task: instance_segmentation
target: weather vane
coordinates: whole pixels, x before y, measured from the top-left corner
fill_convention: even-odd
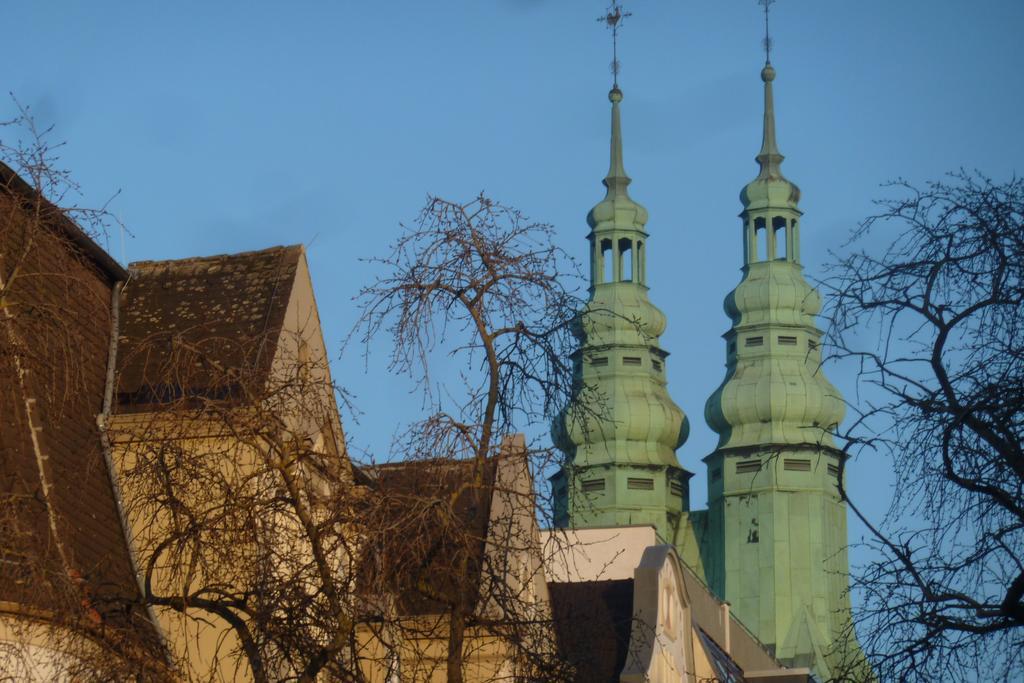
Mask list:
[[[597,21],[605,23],[612,33],[613,43],[613,60],[611,64],[611,71],[613,75],[613,87],[618,88],[617,79],[620,69],[620,64],[617,58],[617,41],[618,31],[624,20],[633,15],[629,12],[623,11],[622,7],[617,0],[613,0],[609,6],[605,15],[598,17]]]
[[[770,54],[773,46],[773,42],[769,32],[769,14],[770,8],[775,2],[775,0],[758,0],[758,3],[764,7],[765,23],[765,36],[763,41],[766,57],[766,64],[770,64]]]

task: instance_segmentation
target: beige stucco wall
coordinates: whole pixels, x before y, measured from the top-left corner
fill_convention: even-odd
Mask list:
[[[184,614],[168,607],[155,606],[152,611],[177,663],[183,664],[197,678],[218,682],[251,680],[252,676],[243,658],[227,655],[239,650],[239,643],[228,623],[204,610],[189,610]],[[209,434],[182,438],[179,427],[148,415],[135,415],[113,421],[112,426],[114,461],[120,479],[124,480],[123,474],[136,466],[136,449],[141,447],[137,439],[158,439],[162,430],[167,430],[166,438],[174,439],[182,450],[205,454],[231,453],[236,459],[231,463],[225,463],[222,472],[225,479],[238,481],[252,470],[256,455],[239,448],[226,437],[217,424],[211,424]],[[138,510],[132,504],[132,492],[127,492],[124,509],[132,534],[131,543],[138,555],[140,572],[145,573],[150,557],[146,551],[165,537],[169,526],[169,511]],[[171,585],[172,573],[166,565],[156,565],[153,572],[153,589],[157,595],[174,595],[180,588]],[[247,562],[246,549],[238,547],[238,562]],[[201,568],[194,583],[200,584],[215,577],[203,577]],[[199,425],[193,424],[190,428],[198,430]]]
[[[344,439],[332,390],[327,353],[322,334],[304,251],[300,258],[270,372],[270,381],[285,384],[292,381],[299,372],[309,373],[301,380],[316,388],[305,404],[275,409],[292,433],[312,437],[313,448],[336,454],[344,454]],[[124,473],[135,465],[134,451],[146,440],[171,439],[181,450],[222,458],[221,471],[225,480],[240,486],[260,486],[260,481],[250,477],[260,465],[261,454],[235,440],[224,422],[214,419],[207,422],[193,421],[186,426],[175,420],[174,415],[162,416],[157,413],[112,415],[110,431],[119,481],[124,481]],[[252,680],[252,676],[234,631],[225,621],[204,610],[187,610],[184,614],[171,608],[155,607],[154,612],[176,660],[189,668],[192,675],[201,679],[219,682]],[[128,492],[126,510],[134,549],[150,548],[168,529],[168,511],[137,513],[130,504],[131,496]],[[303,538],[296,525],[294,534],[287,533],[288,525],[274,520],[279,531],[274,542],[295,545],[281,554],[303,552]],[[169,568],[157,566],[154,572],[154,584],[159,592],[172,592]],[[231,550],[239,567],[252,562],[251,549],[238,547]],[[138,563],[143,572],[149,558],[142,552]]]
[[[539,531],[548,581],[557,582],[571,582],[631,579],[647,547],[657,544],[656,532],[653,526],[625,526],[581,529],[548,529]]]
[[[75,663],[70,659],[71,655],[54,649],[53,645],[62,639],[58,628],[20,615],[8,614],[0,616],[0,680],[25,681],[31,683],[60,680],[62,672]]]

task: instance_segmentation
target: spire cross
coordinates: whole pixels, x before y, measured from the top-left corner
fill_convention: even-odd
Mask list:
[[[617,38],[619,28],[626,18],[632,16],[632,13],[623,10],[618,0],[613,0],[609,6],[605,15],[597,18],[597,22],[604,22],[612,32],[613,46],[613,60],[611,64],[611,69],[613,76],[613,87],[618,88],[617,79],[620,68],[620,64],[617,58]]]
[[[769,14],[770,8],[775,2],[775,0],[758,0],[758,3],[764,7],[765,24],[765,36],[763,41],[766,57],[766,64],[770,64],[770,55],[773,44],[773,42],[769,32]]]

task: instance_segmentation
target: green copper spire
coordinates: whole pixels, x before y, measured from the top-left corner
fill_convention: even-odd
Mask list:
[[[708,530],[704,552],[706,574],[712,589],[733,605],[734,613],[786,664],[813,667],[821,680],[829,680],[850,665],[864,665],[857,642],[844,640],[850,624],[850,604],[847,596],[846,509],[838,494],[836,479],[842,454],[835,448],[830,433],[844,417],[844,401],[820,369],[820,331],[814,322],[821,306],[819,294],[804,279],[800,262],[800,190],[781,173],[782,156],[777,148],[773,92],[774,68],[767,62],[760,75],[764,84],[764,124],[762,146],[756,159],[761,171],[741,192],[744,254],[741,283],[725,299],[725,309],[733,324],[726,334],[726,378],[706,403],[705,420],[720,435],[717,449],[707,457],[709,496]]]
[[[621,121],[619,105],[623,98],[623,93],[616,85],[609,93],[609,99],[612,104],[612,120],[610,161],[609,170],[603,182],[608,191],[608,196],[619,196],[628,199],[628,193],[627,188],[631,181],[625,171],[623,161],[621,126]]]
[[[663,538],[672,541],[681,516],[688,506],[688,473],[680,468],[674,451],[686,439],[689,423],[667,393],[665,374],[666,353],[657,343],[666,326],[665,315],[648,300],[645,259],[647,210],[628,195],[630,179],[624,170],[620,107],[624,96],[617,86],[611,90],[611,143],[609,171],[604,180],[606,195],[588,214],[591,271],[590,299],[578,319],[579,348],[573,355],[578,390],[575,398],[556,421],[552,435],[566,455],[566,465],[553,479],[556,501],[556,523],[581,527],[645,524],[654,525]]]
[[[802,213],[799,209],[800,189],[781,174],[782,155],[777,150],[772,88],[775,72],[769,63],[762,71],[765,93],[765,110],[762,148],[756,159],[761,168],[758,176],[741,191],[744,244],[743,280],[725,300],[725,309],[734,324],[727,334],[727,379],[706,404],[707,423],[720,435],[719,448],[747,446],[768,443],[820,443],[833,446],[828,429],[841,421],[845,409],[841,397],[820,371],[819,332],[814,320],[821,307],[819,294],[805,281],[800,263],[799,231]]]
[[[775,77],[775,71],[769,61],[762,70],[761,77],[764,84],[764,119],[762,147],[756,159],[761,168],[759,178],[784,179],[781,173],[780,167],[784,157],[779,153],[776,142],[774,107],[772,83]]]

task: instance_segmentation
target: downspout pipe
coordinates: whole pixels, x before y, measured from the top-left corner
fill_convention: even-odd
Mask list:
[[[156,616],[152,605],[145,601],[145,588],[129,523],[125,510],[117,473],[114,463],[111,442],[108,430],[115,388],[117,353],[120,328],[120,294],[127,283],[119,280],[115,282],[111,292],[110,315],[111,324],[102,411],[96,417],[103,455],[117,510],[122,532],[129,554],[131,569],[136,581],[140,597],[144,603],[147,617],[154,629],[164,650],[168,665],[173,666],[168,640]]]

